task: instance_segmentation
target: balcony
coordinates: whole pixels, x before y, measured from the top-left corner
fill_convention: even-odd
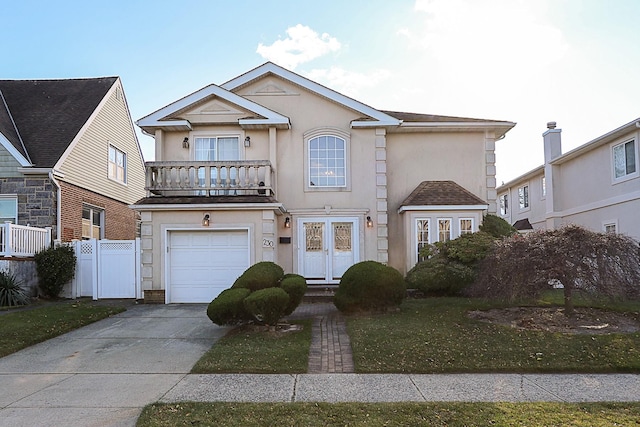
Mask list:
[[[275,195],[275,191],[272,185],[274,172],[269,161],[263,160],[256,161],[168,161],[146,162],[146,190],[153,195],[166,196],[244,196],[248,195],[271,196]]]

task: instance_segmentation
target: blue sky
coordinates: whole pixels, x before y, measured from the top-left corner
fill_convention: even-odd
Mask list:
[[[507,181],[542,164],[542,135],[548,121],[556,121],[563,130],[563,151],[568,151],[640,116],[640,86],[636,78],[640,65],[640,24],[640,2],[633,0],[480,0],[256,1],[252,0],[226,1],[70,1],[0,0],[3,22],[0,28],[3,56],[0,66],[0,79],[28,79],[121,76],[134,121],[210,83],[222,83],[269,60],[379,109],[513,121],[518,124],[497,146],[498,181]],[[153,160],[153,139],[138,133],[146,160]]]

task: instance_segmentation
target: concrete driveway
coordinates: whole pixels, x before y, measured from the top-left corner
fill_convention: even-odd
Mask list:
[[[143,406],[158,400],[176,385],[190,370],[194,363],[228,330],[212,323],[206,315],[206,304],[182,305],[133,305],[125,312],[23,350],[0,359],[0,426],[134,426]]]

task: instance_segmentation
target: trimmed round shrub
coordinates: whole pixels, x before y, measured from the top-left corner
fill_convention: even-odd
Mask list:
[[[236,280],[232,286],[232,288],[247,288],[252,292],[263,289],[273,287],[277,287],[284,275],[283,268],[273,262],[263,261],[253,265],[243,272],[243,274]]]
[[[375,261],[364,261],[351,266],[343,275],[338,288],[334,297],[334,303],[341,312],[372,311],[381,311],[387,308],[400,305],[406,294],[406,289],[403,276],[395,269]]]
[[[29,297],[23,287],[21,282],[12,274],[4,271],[0,271],[0,307],[10,307],[14,306],[27,305],[30,301]]]
[[[35,254],[34,259],[38,276],[39,286],[46,297],[57,298],[65,285],[73,279],[75,274],[76,258],[74,250],[71,246],[62,245],[57,247],[51,247]]]
[[[250,290],[245,288],[232,288],[222,291],[208,306],[207,311],[207,315],[213,323],[220,325],[233,325],[241,323],[251,318],[245,309],[243,301],[250,294]]]
[[[474,281],[476,276],[475,270],[471,267],[455,261],[449,261],[443,257],[438,256],[434,256],[415,265],[407,274],[406,279],[407,287],[419,290],[427,296],[457,296],[464,289]]]
[[[289,296],[282,288],[276,287],[263,289],[253,292],[244,299],[244,306],[247,312],[258,322],[272,326],[275,326],[280,318],[284,316],[289,300]]]
[[[289,295],[289,302],[285,311],[285,315],[291,314],[299,305],[301,303],[307,288],[306,280],[303,276],[296,274],[286,274],[280,283],[280,287]]]

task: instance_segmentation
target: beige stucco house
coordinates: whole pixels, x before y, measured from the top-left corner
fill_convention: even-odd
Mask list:
[[[567,224],[577,224],[595,231],[618,232],[640,240],[640,174],[638,144],[640,136],[640,118],[630,122],[564,154],[561,147],[561,129],[557,129],[555,122],[550,122],[543,136],[545,164],[499,187],[499,215],[521,230],[554,229]]]
[[[155,139],[156,161],[146,163],[148,195],[131,206],[141,214],[142,284],[145,299],[168,302],[209,302],[249,266],[262,260],[277,262],[285,271],[304,275],[310,285],[337,284],[347,267],[364,260],[378,260],[405,272],[416,263],[418,249],[425,244],[477,230],[484,213],[496,211],[495,142],[515,125],[511,122],[428,115],[377,110],[272,63],[266,63],[219,86],[211,84],[152,113],[136,122],[141,129]]]

